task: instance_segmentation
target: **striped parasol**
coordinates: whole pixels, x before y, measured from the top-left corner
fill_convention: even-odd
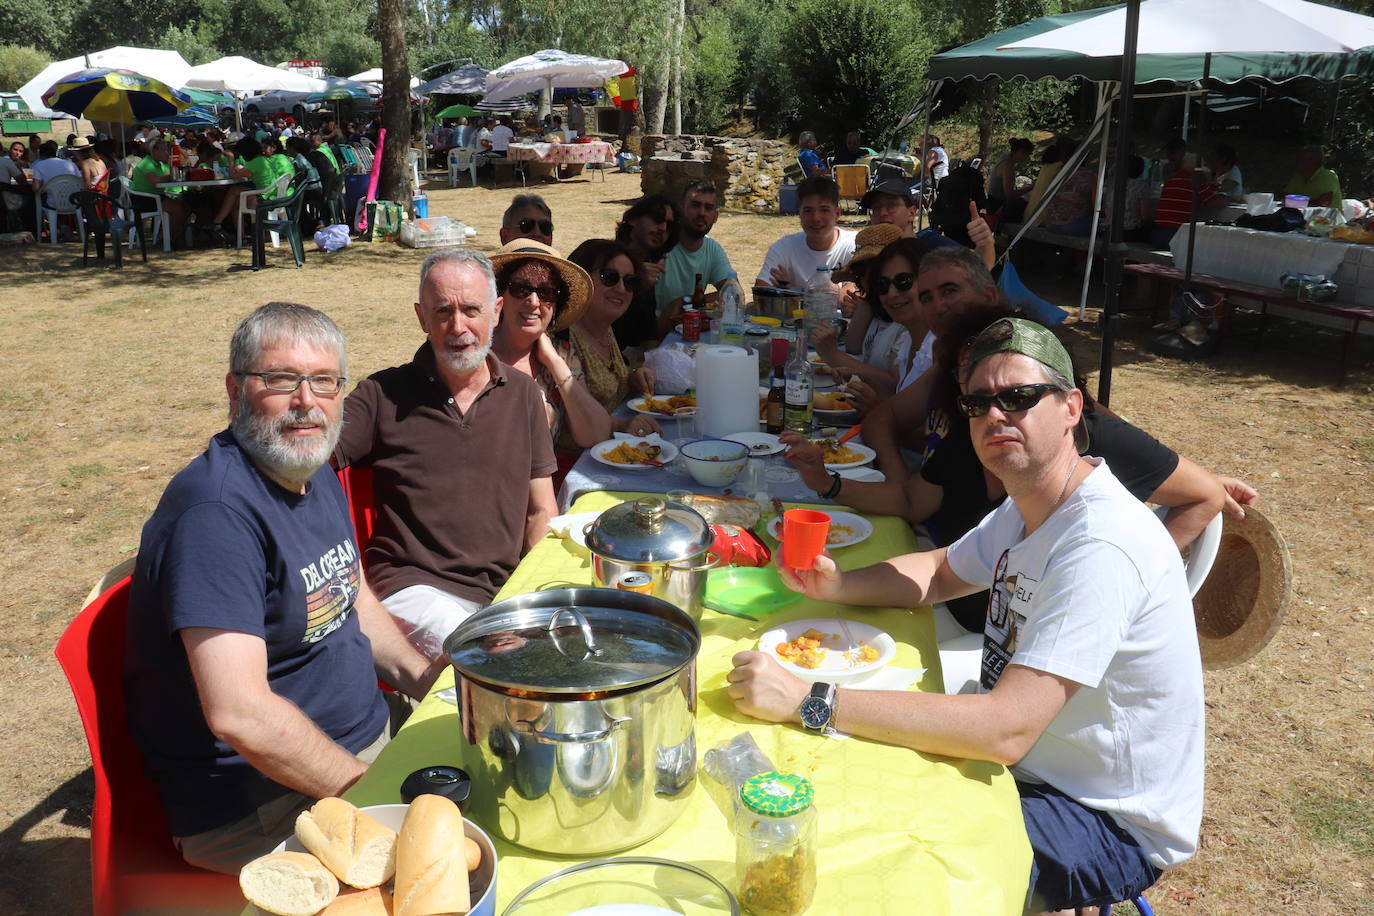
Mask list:
[[[530,107],[523,95],[501,99],[484,98],[473,107],[480,111],[499,113],[514,113]]]
[[[173,89],[159,81],[128,70],[103,68],[91,68],[72,73],[60,79],[43,94],[42,100],[49,108],[94,120],[130,123],[177,115],[193,104],[193,100],[184,93]]]

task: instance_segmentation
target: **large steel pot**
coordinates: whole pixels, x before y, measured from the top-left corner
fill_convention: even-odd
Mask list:
[[[803,290],[780,287],[754,287],[753,292],[756,314],[780,319],[786,322],[792,320],[792,311],[803,306]]]
[[[698,621],[702,616],[707,572],[719,564],[718,555],[711,551],[715,537],[704,517],[688,506],[658,497],[646,497],[617,505],[605,511],[588,527],[585,540],[591,554],[594,582],[600,586],[615,587],[620,576],[628,572],[643,572],[651,578],[650,593],[675,605]]]
[[[597,588],[566,588],[522,595],[493,605],[465,621],[444,643],[456,672],[463,767],[471,777],[472,791],[464,813],[491,833],[536,852],[584,857],[624,850],[647,841],[669,827],[681,813],[695,784],[695,661],[701,634],[692,618],[664,600],[628,591]]]

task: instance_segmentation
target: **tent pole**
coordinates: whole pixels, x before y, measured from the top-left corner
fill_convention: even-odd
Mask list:
[[[930,204],[931,181],[926,169],[927,152],[924,145],[929,134],[931,117],[934,100],[934,92],[928,95],[923,118],[923,127],[919,142],[920,147],[922,190],[917,216],[918,220],[916,228],[918,233],[924,228],[924,216]]]
[[[1197,221],[1205,146],[1205,130],[1207,118],[1207,81],[1210,77],[1211,52],[1204,55],[1204,67],[1201,88],[1202,108],[1199,115],[1198,124],[1197,158],[1192,174],[1188,245],[1182,293],[1187,296],[1188,286],[1192,278]]]
[[[1109,106],[1110,94],[1109,84],[1103,83],[1098,85],[1098,94],[1096,120],[1102,122],[1102,135],[1095,195],[1095,213],[1100,213],[1110,130],[1109,121],[1103,117],[1104,110]],[[1092,275],[1098,230],[1100,219],[1095,219],[1090,231],[1087,260],[1080,297],[1078,320],[1084,321],[1086,313],[1086,303]]]
[[[1132,112],[1136,74],[1136,59],[1140,14],[1140,0],[1127,0],[1119,98],[1118,141],[1115,160],[1113,207],[1108,252],[1107,286],[1102,319],[1102,336],[1097,401],[1109,407],[1111,389],[1113,348],[1117,329],[1124,249],[1123,228],[1125,205],[1125,189],[1131,152],[1129,140],[1133,135]]]

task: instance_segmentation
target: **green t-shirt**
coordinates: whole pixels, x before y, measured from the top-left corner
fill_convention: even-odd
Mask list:
[[[132,189],[142,193],[161,194],[162,192],[155,182],[170,176],[170,166],[166,163],[157,160],[150,156],[144,156],[133,169],[130,177]]]
[[[1332,193],[1332,198],[1325,206],[1339,207],[1343,198],[1338,177],[1332,169],[1322,167],[1317,169],[1310,177],[1305,178],[1301,175],[1295,173],[1285,189],[1285,194],[1306,196],[1312,201],[1328,193]]]
[[[274,154],[270,156],[265,155],[257,157],[245,163],[245,167],[250,171],[255,188],[260,190],[268,188],[282,175],[294,176],[294,167],[289,159],[281,154]],[[288,183],[288,189],[285,193],[289,193],[290,187]]]
[[[339,167],[338,160],[330,144],[327,142],[321,144],[316,148],[320,151],[329,159],[337,171]]]

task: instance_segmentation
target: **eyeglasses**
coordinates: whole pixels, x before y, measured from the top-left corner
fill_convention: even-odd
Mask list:
[[[598,277],[602,285],[606,287],[612,287],[623,280],[626,291],[635,292],[639,285],[639,277],[634,274],[622,274],[612,268],[604,267],[599,270]]]
[[[279,392],[295,392],[302,381],[306,381],[314,394],[327,397],[339,394],[347,381],[346,377],[323,374],[307,375],[281,371],[273,372],[250,372],[236,373],[241,377],[250,376],[260,378],[267,389]]]
[[[987,395],[973,394],[962,394],[957,399],[958,408],[968,419],[984,416],[988,413],[992,404],[996,403],[1001,410],[1008,413],[1024,411],[1032,408],[1048,393],[1061,391],[1060,387],[1050,384],[1032,384],[1013,387]]]
[[[557,288],[549,286],[534,287],[520,281],[509,281],[505,286],[504,292],[516,299],[526,299],[532,294],[536,295],[541,302],[552,305],[557,303],[560,293]]]
[[[916,274],[908,272],[898,273],[894,278],[889,278],[880,276],[872,281],[872,292],[879,296],[885,295],[892,288],[902,292],[909,291],[914,286],[916,279]]]
[[[522,233],[529,233],[537,226],[541,234],[548,236],[552,236],[554,229],[554,223],[549,219],[543,219],[523,218],[518,221],[518,230]]]

